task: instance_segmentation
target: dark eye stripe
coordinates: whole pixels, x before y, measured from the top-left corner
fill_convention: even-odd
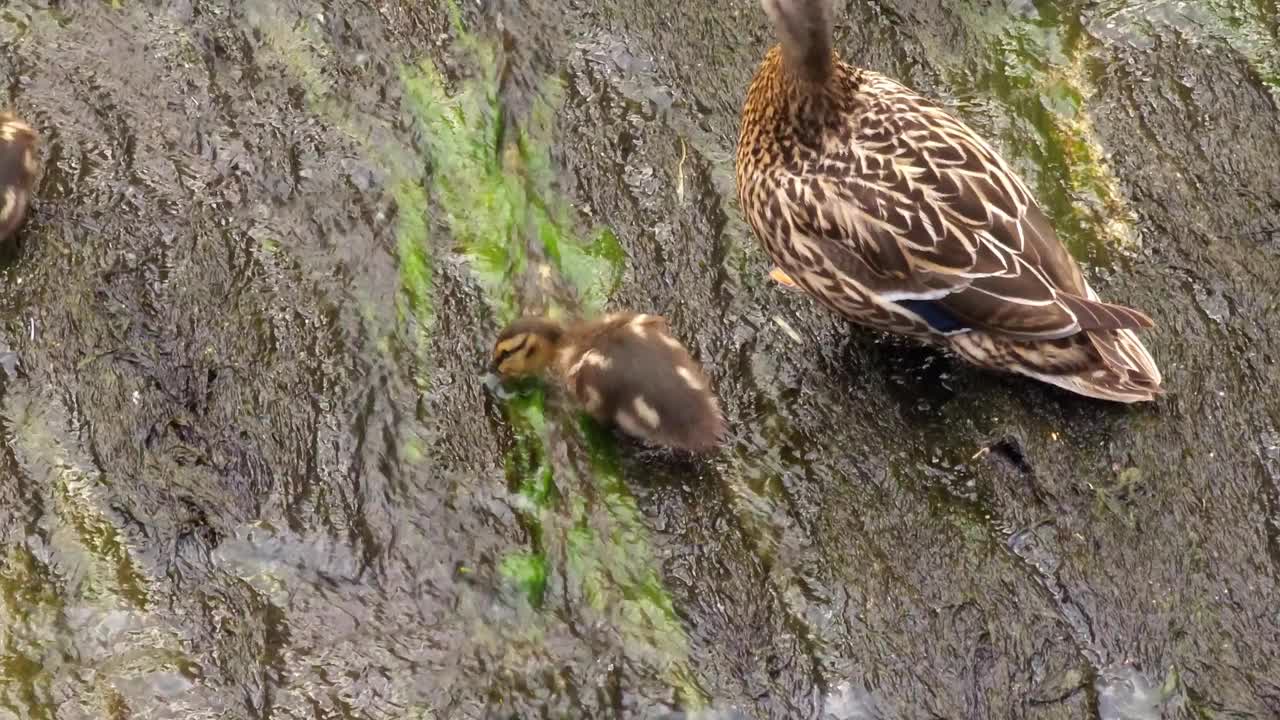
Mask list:
[[[520,351],[529,346],[532,339],[532,335],[525,335],[519,344],[514,347],[505,349],[499,352],[495,360],[496,363],[500,364]]]

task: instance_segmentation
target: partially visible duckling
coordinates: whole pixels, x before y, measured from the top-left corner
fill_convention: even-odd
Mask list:
[[[524,318],[510,325],[499,335],[493,350],[491,369],[503,378],[540,374],[549,368],[579,404],[599,422],[617,425],[629,434],[651,443],[695,451],[714,450],[724,434],[725,422],[704,371],[671,332],[665,319],[657,315],[618,313],[593,321],[581,321],[566,326],[545,318]]]
[[[18,227],[25,217],[38,168],[38,162],[36,154],[38,136],[29,126],[10,113],[0,111],[0,241],[8,238]]]

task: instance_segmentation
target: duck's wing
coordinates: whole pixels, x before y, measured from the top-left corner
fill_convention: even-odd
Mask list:
[[[1027,339],[1063,337],[1079,331],[1147,327],[1153,323],[1141,312],[1093,300],[1078,267],[1020,179],[986,142],[949,113],[890,79],[864,72],[862,110],[843,116],[850,126],[830,132],[822,160],[800,166],[780,183],[777,203],[792,205],[793,247],[816,268],[823,258],[885,300],[894,301],[941,332],[980,329]]]

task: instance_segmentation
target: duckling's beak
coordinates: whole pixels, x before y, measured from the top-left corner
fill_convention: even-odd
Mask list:
[[[507,389],[504,384],[504,379],[501,374],[492,369],[481,376],[481,381],[485,388],[496,397],[503,400],[507,400],[517,395],[517,392]]]
[[[481,380],[486,387],[493,389],[493,386],[501,384],[503,379],[494,366],[492,365],[486,367],[485,371],[481,376]]]

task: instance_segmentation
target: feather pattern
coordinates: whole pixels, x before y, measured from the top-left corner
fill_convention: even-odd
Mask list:
[[[973,364],[1021,373],[1090,396],[1127,402],[1152,399],[1161,392],[1159,370],[1133,331],[1154,324],[1142,311],[1099,301],[1023,181],[987,142],[943,108],[888,77],[844,64],[829,48],[830,0],[761,0],[783,43],[768,51],[750,87],[743,112],[737,159],[738,196],[750,225],[772,259],[794,283],[834,311],[867,326],[948,346]],[[817,42],[821,54],[800,45],[814,34],[792,32],[806,15],[813,23],[827,19],[827,43]],[[799,65],[825,62],[824,70]]]
[[[692,451],[710,451],[718,448],[726,431],[725,422],[707,376],[680,341],[674,337],[665,318],[650,314],[616,313],[594,320],[581,320],[565,325],[543,318],[524,318],[503,329],[494,345],[490,369],[502,377],[530,375],[550,370],[585,411],[603,423],[616,425],[632,436],[655,444]]]
[[[39,166],[36,154],[38,137],[31,127],[9,112],[0,112],[0,240],[7,238],[19,228],[26,215]]]

